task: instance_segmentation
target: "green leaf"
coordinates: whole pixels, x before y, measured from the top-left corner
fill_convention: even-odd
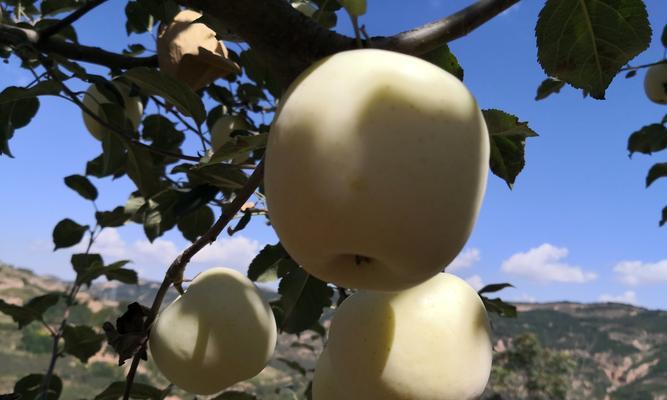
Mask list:
[[[144,7],[142,3],[135,1],[129,1],[125,7],[126,23],[125,25],[127,34],[128,35],[134,32],[137,33],[142,33],[151,31],[153,24],[153,18],[149,11]]]
[[[495,292],[502,290],[506,288],[513,288],[515,287],[511,284],[507,283],[501,283],[497,284],[490,284],[485,286],[477,292],[479,294]]]
[[[664,207],[661,214],[661,219],[659,223],[659,226],[663,227],[666,222],[667,224],[667,207]]]
[[[56,95],[60,93],[61,85],[55,81],[42,81],[29,88],[10,86],[4,89],[0,94],[0,104],[10,103],[15,101],[29,99],[43,95]]]
[[[37,320],[41,320],[44,313],[51,307],[57,304],[61,294],[59,293],[49,293],[44,295],[38,296],[31,299],[22,306],[7,303],[3,300],[0,299],[0,312],[9,316],[18,324],[19,329],[21,329],[32,322]]]
[[[285,260],[288,260],[294,263],[280,242],[274,245],[266,245],[255,257],[248,268],[247,277],[253,281],[260,282],[267,282],[276,280],[279,264]]]
[[[646,187],[648,187],[654,182],[658,179],[667,176],[667,163],[657,163],[652,166],[649,171],[646,178]]]
[[[44,379],[44,374],[31,374],[18,380],[14,387],[14,393],[21,395],[20,400],[57,400],[61,395],[63,386],[62,381],[57,375],[51,375],[46,397],[42,396],[42,386]]]
[[[144,197],[149,198],[161,189],[160,178],[160,174],[158,169],[153,162],[151,154],[149,150],[134,144],[127,144],[127,161],[126,170],[127,174]]]
[[[121,144],[121,153],[119,154],[120,158],[115,164],[111,161],[110,155],[106,154],[101,154],[97,157],[87,162],[85,174],[89,176],[93,176],[99,178],[110,176],[114,176],[114,179],[123,176],[125,173],[125,164],[126,154],[124,153]],[[110,164],[110,171],[105,171],[104,169],[105,155]],[[104,142],[107,136],[103,137]],[[111,165],[115,166],[115,171]]]
[[[140,399],[161,400],[163,397],[164,391],[149,385],[135,382],[132,386],[131,390],[130,397],[134,399]],[[114,382],[107,387],[103,392],[94,397],[95,400],[117,400],[123,397],[125,386],[125,381],[120,381],[118,382]]]
[[[519,121],[517,117],[502,111],[493,109],[482,110],[490,136],[490,143],[491,147],[490,162],[491,171],[497,176],[504,180],[511,189],[514,183],[516,178],[523,168],[525,164],[524,153],[526,137],[533,137],[537,135],[533,130],[529,128],[527,123]]]
[[[144,139],[152,141],[152,147],[173,152],[180,153],[180,147],[185,139],[185,135],[182,132],[175,128],[175,124],[168,119],[158,114],[153,114],[144,118],[142,136]],[[176,161],[176,159],[174,158],[169,161]],[[154,159],[156,156],[154,153],[153,155]]]
[[[33,97],[20,99],[2,104],[0,104],[0,154],[6,154],[10,157],[13,157],[9,148],[9,141],[13,136],[15,130],[28,125],[39,109],[39,102],[37,98]]]
[[[228,164],[204,164],[190,168],[187,173],[192,185],[198,185],[206,183],[221,189],[241,189],[247,180],[247,176],[236,166]]]
[[[516,306],[506,303],[499,298],[491,299],[481,296],[482,299],[487,312],[495,313],[502,317],[512,318],[516,318],[518,313],[517,312]]]
[[[170,103],[177,107],[181,113],[192,117],[198,124],[202,124],[205,120],[206,116],[206,112],[200,97],[185,84],[174,78],[159,71],[145,67],[138,67],[129,70],[124,74],[125,78],[136,84],[148,95],[157,95],[162,97]]]
[[[210,207],[206,206],[203,206],[198,209],[182,217],[177,224],[178,228],[182,233],[184,237],[192,242],[209,230],[215,221],[214,213]]]
[[[663,47],[667,48],[667,24],[664,25],[661,37],[661,42],[663,46]]]
[[[86,225],[81,225],[70,219],[67,218],[60,221],[55,227],[53,233],[53,241],[55,245],[54,251],[60,248],[66,248],[78,244],[82,239],[85,233],[89,227]]]
[[[124,206],[119,206],[110,211],[99,211],[95,213],[95,217],[98,224],[102,227],[119,227],[124,225],[129,219],[130,215],[126,213]]]
[[[529,127],[527,122],[519,121],[518,117],[500,110],[494,109],[487,109],[482,110],[489,134],[493,136],[512,136],[519,135],[525,137],[535,137],[539,135]]]
[[[94,201],[98,196],[98,192],[96,188],[85,176],[77,175],[71,175],[64,178],[65,184],[70,188],[75,191],[85,199]]]
[[[564,86],[565,82],[552,78],[547,78],[539,85],[535,99],[536,100],[541,100],[546,98],[552,94],[559,93]]]
[[[113,263],[107,266],[104,266],[99,263],[94,263],[90,265],[91,266],[78,274],[76,280],[77,284],[90,286],[93,281],[101,276],[105,276],[108,281],[117,280],[129,284],[136,284],[138,281],[138,277],[136,271],[122,268],[131,261],[127,260],[121,260]]]
[[[346,10],[351,16],[357,17],[365,14],[367,9],[366,0],[337,0]]]
[[[65,342],[64,347],[65,352],[79,359],[82,363],[86,363],[88,359],[97,353],[102,347],[104,340],[104,335],[96,332],[91,327],[83,325],[79,326],[68,325],[65,326],[63,333],[63,337]]]
[[[651,30],[645,5],[642,0],[548,0],[540,13],[535,30],[537,40],[538,60],[548,76],[552,76],[568,83],[597,99],[604,99],[606,89],[620,69],[649,46],[651,37]]]
[[[653,124],[643,127],[638,131],[632,133],[629,138],[627,146],[630,156],[636,152],[647,154],[663,150],[667,147],[667,128],[662,124]]]
[[[100,254],[82,253],[78,253],[71,256],[71,263],[75,272],[79,275],[83,273],[87,270],[91,268],[95,265],[103,266],[103,260]]]
[[[238,156],[253,151],[266,148],[268,136],[267,134],[257,134],[259,135],[241,136],[236,136],[225,142],[213,155],[207,164],[212,164],[233,159]]]
[[[320,280],[310,275],[300,267],[291,267],[285,274],[279,285],[278,291],[281,296],[278,300],[271,303],[280,330],[289,333],[300,333],[317,323],[322,314],[324,308],[330,306],[333,291],[326,282]]]
[[[233,391],[227,391],[211,399],[213,400],[257,400],[257,397],[249,393],[232,390]]]
[[[460,80],[463,81],[464,75],[464,71],[454,54],[452,53],[447,44],[444,45],[429,52],[421,56],[425,60],[430,62],[450,73],[455,76]]]
[[[102,147],[103,149],[101,169],[98,174],[94,174],[92,175],[101,177],[116,173],[119,171],[125,171],[127,156],[125,147],[122,140],[116,134],[107,134],[102,136]],[[89,173],[87,169],[87,174]]]

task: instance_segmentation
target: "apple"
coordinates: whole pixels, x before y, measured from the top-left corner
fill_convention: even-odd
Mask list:
[[[214,123],[211,129],[211,140],[212,148],[214,152],[220,149],[224,143],[228,141],[232,132],[236,130],[248,130],[252,129],[243,117],[236,115],[223,115]]]
[[[388,400],[460,400],[477,399],[485,389],[490,373],[492,361],[492,348],[489,324],[485,308],[477,292],[463,280],[451,274],[441,273],[419,285],[400,292],[359,291],[345,300],[333,316],[323,360],[319,360],[316,367],[313,385],[314,400],[343,399]]]
[[[456,77],[432,64],[415,57],[377,49],[363,49],[338,53],[318,62],[299,76],[282,98],[269,135],[266,152],[265,191],[271,222],[288,253],[312,275],[344,287],[380,290],[400,290],[420,283],[435,275],[454,259],[466,242],[478,215],[487,180],[489,157],[489,137],[482,114],[473,96]]]
[[[312,400],[337,400],[349,398],[350,399],[354,399],[354,397],[343,395],[339,385],[340,385],[332,368],[331,361],[327,351],[325,349],[320,355],[316,363],[312,389]]]
[[[298,1],[292,3],[292,7],[308,17],[312,18],[315,13],[318,10],[317,6],[310,1]]]
[[[171,23],[160,28],[157,41],[157,53],[160,70],[182,81],[195,91],[206,86],[218,78],[238,71],[238,65],[229,60],[228,51],[222,42],[217,39],[215,31],[203,23],[192,23],[203,15],[192,10],[183,10],[176,15]]]
[[[117,81],[111,81],[112,84],[122,96],[125,111],[125,115],[132,124],[134,129],[138,127],[143,111],[143,104],[138,96],[130,96],[130,86]],[[106,120],[100,109],[100,104],[113,102],[99,91],[94,84],[89,86],[82,100],[83,105],[100,118]],[[92,136],[101,141],[103,136],[111,130],[100,123],[87,113],[82,111],[83,119],[85,126]],[[117,99],[112,101],[117,104]]]
[[[644,86],[645,92],[648,98],[652,101],[661,104],[667,104],[667,63],[661,63],[649,67],[645,75]]]
[[[161,312],[152,326],[149,339],[149,347],[156,365],[167,379],[188,392],[202,395],[216,393],[238,382],[255,376],[264,368],[274,352],[277,338],[276,324],[270,307],[250,280],[235,270],[224,268],[214,268],[197,275],[185,292]]]

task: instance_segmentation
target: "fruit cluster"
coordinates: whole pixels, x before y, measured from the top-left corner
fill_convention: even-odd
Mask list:
[[[434,65],[414,57],[381,50],[365,49],[338,53],[313,65],[296,80],[282,100],[269,135],[266,156],[265,190],[270,219],[285,249],[305,270],[317,278],[358,291],[343,302],[332,320],[327,345],[317,364],[313,385],[313,400],[345,399],[364,400],[457,400],[478,398],[484,390],[490,372],[492,353],[487,315],[479,295],[466,283],[453,275],[440,273],[464,247],[478,214],[488,174],[489,140],[485,122],[473,96],[457,78]]]

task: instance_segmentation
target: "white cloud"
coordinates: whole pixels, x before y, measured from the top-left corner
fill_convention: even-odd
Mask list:
[[[501,270],[506,273],[524,277],[534,281],[541,282],[586,283],[597,278],[597,274],[593,272],[585,271],[579,266],[570,265],[561,261],[569,255],[568,249],[556,247],[550,244],[546,243],[525,252],[516,253],[502,263]]]
[[[211,264],[244,270],[249,264],[260,249],[259,243],[244,236],[239,235],[233,237],[220,239],[203,249],[193,257],[193,262]]]
[[[106,262],[124,259],[132,260],[135,268],[141,273],[145,271],[162,271],[184,250],[186,246],[181,247],[172,241],[161,238],[156,239],[152,243],[145,239],[127,243],[121,236],[117,229],[110,228],[102,231],[93,244],[91,251],[102,255]],[[197,269],[221,266],[237,269],[244,272],[249,264],[260,249],[260,244],[256,241],[240,235],[229,238],[220,238],[213,243],[205,247],[193,257],[190,264],[199,264]],[[85,250],[87,238],[74,248],[74,252],[81,252]]]
[[[457,256],[446,268],[446,272],[452,272],[466,268],[471,266],[480,260],[480,253],[479,249],[475,248],[471,248],[464,251]]]
[[[168,265],[177,257],[180,252],[175,243],[171,241],[158,238],[153,241],[152,243],[147,240],[138,240],[133,243],[130,250],[134,257],[142,261],[150,261],[148,260],[156,261],[164,265]]]
[[[484,285],[482,278],[478,275],[474,275],[465,279],[467,283],[471,285],[475,290],[480,290]]]
[[[634,291],[627,291],[622,294],[623,295],[615,296],[607,294],[602,294],[599,298],[599,302],[606,302],[625,303],[634,305],[638,305],[638,300]]]
[[[623,261],[619,263],[614,267],[614,271],[621,282],[631,286],[635,286],[648,283],[667,283],[667,259],[652,263],[646,263],[639,261]]]

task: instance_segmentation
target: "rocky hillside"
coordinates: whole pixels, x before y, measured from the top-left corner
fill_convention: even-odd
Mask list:
[[[517,304],[520,312],[518,319],[491,318],[495,338],[496,362],[486,399],[633,399],[650,400],[667,399],[667,312],[650,310],[621,304],[548,303],[544,304]],[[322,347],[322,338],[314,333],[300,336],[281,335],[277,355],[261,375],[237,387],[255,392],[261,400],[302,399],[316,359]],[[50,339],[45,329],[34,322],[20,332],[10,317],[0,315],[0,393],[11,392],[15,381],[26,374],[43,372],[48,362]],[[79,296],[80,305],[72,309],[71,322],[100,327],[104,321],[114,319],[129,302],[138,300],[148,305],[157,287],[155,283],[147,282],[139,285],[97,284]],[[122,380],[123,370],[116,366],[113,354],[103,351],[84,364],[71,357],[62,358],[56,371],[64,382],[63,399],[92,398],[114,380]],[[35,296],[64,289],[67,283],[54,278],[36,276],[31,271],[0,264],[0,299],[10,303],[21,304]],[[554,355],[570,367],[556,372],[550,370],[545,359],[536,359],[534,365],[517,365],[505,361],[527,331],[532,333],[547,355]],[[140,372],[140,380],[162,388],[168,384],[149,362]],[[544,394],[527,390],[529,380],[544,379]],[[47,320],[57,322],[63,307],[53,307],[46,316]],[[563,393],[548,388],[559,384],[565,389]],[[177,398],[185,395],[174,391]],[[267,297],[274,295],[265,291]]]

